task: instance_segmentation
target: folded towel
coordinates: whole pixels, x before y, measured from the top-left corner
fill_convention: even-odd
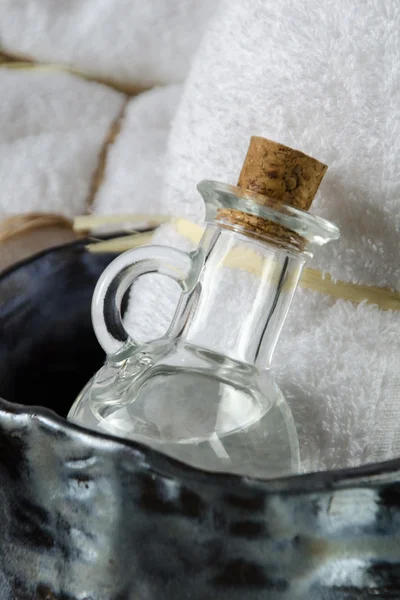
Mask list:
[[[0,49],[44,62],[55,62],[68,65],[85,72],[121,83],[125,86],[129,84],[147,87],[156,84],[181,82],[186,75],[194,52],[217,2],[212,0],[69,0],[63,3],[59,0],[0,0]]]
[[[400,80],[397,65],[400,48],[400,10],[397,0],[378,3],[372,0],[350,4],[342,0],[322,4],[317,0],[255,0],[251,3],[231,0],[222,4],[197,53],[170,136],[163,199],[168,209],[200,223],[204,214],[202,201],[195,188],[197,182],[206,177],[235,184],[251,135],[262,135],[307,152],[330,166],[312,212],[334,221],[341,227],[342,239],[325,247],[317,253],[311,265],[346,281],[399,288],[400,278],[399,247],[400,182],[399,167]],[[299,289],[275,353],[273,369],[290,402],[299,429],[303,469],[336,468],[400,455],[400,313],[383,312],[374,306],[357,305]],[[128,317],[129,325],[139,336],[149,337],[166,328],[177,294],[152,281],[135,286]],[[188,246],[176,232],[165,226],[157,236],[157,242]]]
[[[168,208],[162,201],[162,191],[167,143],[172,120],[175,114],[182,93],[181,85],[173,84],[168,86],[155,88],[130,100],[127,106],[120,126],[121,130],[114,143],[108,151],[107,163],[103,181],[93,205],[93,212],[111,214],[136,212],[142,214],[168,214]]]
[[[99,155],[111,125],[121,110],[124,100],[124,95],[97,83],[92,83],[66,73],[56,73],[37,70],[16,70],[0,69],[1,100],[0,105],[0,178],[1,184],[0,213],[13,213],[34,211],[55,212],[70,216],[81,214],[85,211]]]

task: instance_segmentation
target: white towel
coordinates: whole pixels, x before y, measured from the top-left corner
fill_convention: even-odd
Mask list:
[[[162,200],[162,190],[164,175],[167,143],[171,124],[181,97],[182,86],[177,84],[155,88],[130,100],[126,108],[119,135],[109,150],[103,183],[96,197],[93,208],[94,212],[107,214],[136,212],[142,214],[168,214],[168,208]]]
[[[44,62],[53,62],[70,65],[74,68],[121,83],[142,86],[180,82],[186,76],[190,62],[218,0],[6,0],[0,0],[0,48],[12,54],[18,54]]]
[[[121,110],[125,96],[105,86],[63,73],[58,73],[36,70],[16,70],[0,69],[0,88],[1,92],[0,107],[0,213],[13,213],[35,211],[53,212],[71,216],[85,212],[91,186],[92,178],[97,166],[99,155],[111,125]]]
[[[350,4],[342,0],[322,4],[316,0],[254,0],[250,3],[231,0],[223,3],[197,53],[170,137],[163,203],[183,216],[200,221],[204,215],[202,201],[195,188],[197,181],[207,177],[235,184],[251,135],[261,135],[298,148],[330,165],[312,212],[334,221],[341,227],[342,239],[318,251],[311,265],[346,281],[399,288],[400,278],[399,248],[400,178],[398,157],[400,125],[400,86],[398,64],[400,49],[400,8],[396,0],[379,3],[373,0]],[[384,312],[373,306],[357,305],[299,289],[274,356],[273,370],[290,399],[300,436],[303,469],[336,468],[400,455],[400,313]],[[143,281],[135,287],[130,312],[130,325],[139,335],[150,335],[164,328],[175,300],[172,290],[166,295],[161,282],[157,289]],[[179,245],[183,242],[164,228],[156,239]]]

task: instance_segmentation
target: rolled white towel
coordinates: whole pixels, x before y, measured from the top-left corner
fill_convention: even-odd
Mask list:
[[[178,106],[183,86],[176,84],[167,86],[155,88],[131,99],[127,104],[121,124],[121,130],[108,152],[106,167],[102,184],[97,194],[93,207],[93,212],[101,214],[127,213],[154,214],[168,214],[168,207],[162,202],[162,189],[168,138],[172,122]]]
[[[342,239],[319,250],[311,265],[344,281],[400,289],[400,175],[399,171],[400,77],[397,65],[400,52],[400,10],[397,0],[378,3],[372,0],[349,4],[343,0],[322,3],[317,0],[255,0],[251,3],[232,0],[223,2],[197,53],[170,136],[163,199],[169,210],[201,223],[205,211],[195,186],[200,179],[211,178],[235,184],[251,135],[261,135],[299,149],[330,165],[311,212],[335,221],[341,227]],[[299,289],[274,355],[273,368],[284,391],[288,394],[299,430],[303,469],[336,468],[400,455],[400,313],[385,312],[372,305],[360,305]],[[150,337],[166,327],[175,299],[173,290],[142,281],[134,290],[128,317],[137,334]],[[187,242],[166,226],[157,236],[157,242],[187,246]]]
[[[85,212],[93,177],[97,167],[100,152],[113,122],[117,117],[125,100],[125,96],[103,85],[86,81],[70,74],[31,70],[16,70],[0,69],[0,87],[2,91],[0,105],[0,213],[21,213],[33,211],[52,212],[73,216]]]
[[[151,86],[157,84],[175,83],[183,80],[189,68],[192,56],[197,47],[218,0],[69,0],[65,3],[58,0],[0,0],[0,47],[12,54],[20,54],[40,61],[65,64],[98,77],[106,78],[125,85]]]

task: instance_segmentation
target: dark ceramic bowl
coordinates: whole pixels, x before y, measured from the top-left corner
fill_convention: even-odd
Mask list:
[[[13,402],[0,401],[0,600],[301,600],[322,600],[382,598],[400,598],[400,460],[339,472],[319,473],[266,482],[231,476],[209,474],[189,468],[145,447],[81,429],[55,414],[64,415],[81,387],[105,359],[91,331],[90,300],[97,277],[114,256],[88,254],[79,242],[46,252],[4,273],[0,279],[0,395]]]

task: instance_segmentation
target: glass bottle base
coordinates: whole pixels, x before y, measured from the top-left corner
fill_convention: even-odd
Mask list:
[[[255,368],[232,362],[223,357],[182,344],[176,344],[172,348],[150,352],[143,352],[114,367],[109,362],[88,384],[76,401],[69,414],[70,419],[86,427],[143,443],[187,464],[208,471],[227,472],[261,478],[271,478],[299,472],[299,452],[297,435],[291,412],[280,390],[266,372],[259,373]]]

